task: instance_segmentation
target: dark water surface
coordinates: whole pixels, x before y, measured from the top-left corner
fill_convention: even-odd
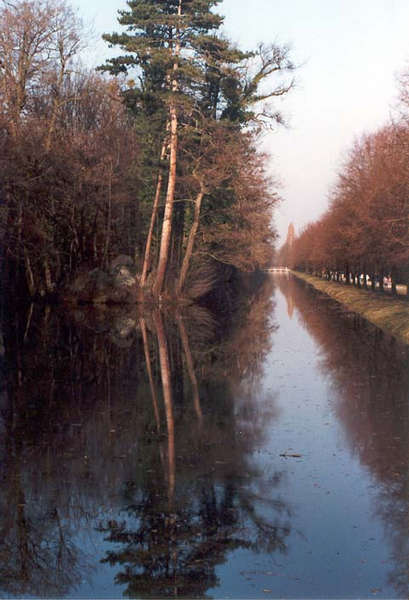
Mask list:
[[[241,302],[229,307],[222,319],[197,306],[181,313],[143,315],[118,311],[60,313],[38,306],[8,321],[4,330],[4,363],[1,398],[0,597],[138,598],[149,597],[274,598],[407,598],[409,593],[409,373],[408,350],[299,282],[282,275],[246,291]]]

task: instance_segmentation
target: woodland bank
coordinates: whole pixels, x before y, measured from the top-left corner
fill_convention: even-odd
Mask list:
[[[357,313],[384,331],[392,335],[405,344],[409,344],[409,304],[407,301],[362,289],[358,289],[338,283],[320,279],[320,278],[296,271],[292,271],[293,275],[305,281],[316,289],[326,294],[341,304],[349,311]]]
[[[150,297],[156,303],[203,297],[219,268],[250,272],[268,267],[272,262],[276,237],[272,216],[279,199],[276,185],[269,175],[269,158],[258,150],[261,132],[284,121],[274,102],[292,90],[294,67],[287,46],[260,45],[251,52],[239,50],[221,31],[224,18],[213,10],[220,0],[129,0],[118,13],[120,32],[102,36],[119,53],[97,68],[104,76],[79,64],[86,38],[81,20],[67,0],[17,0],[0,5],[0,231],[1,283],[10,303],[69,296],[80,303],[115,304],[138,302]],[[118,257],[125,257],[125,262],[117,263]]]

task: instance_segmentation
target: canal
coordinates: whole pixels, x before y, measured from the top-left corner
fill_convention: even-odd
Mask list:
[[[3,330],[1,406],[0,597],[137,598],[183,597],[236,598],[407,598],[409,593],[409,349],[285,273],[246,283],[240,302],[230,296],[227,309],[212,313],[206,307],[187,307],[180,313],[141,315],[136,310],[70,311],[37,306],[8,318]]]

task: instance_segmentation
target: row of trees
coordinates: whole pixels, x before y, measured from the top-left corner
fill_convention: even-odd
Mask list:
[[[281,249],[278,258],[293,268],[334,278],[365,285],[370,279],[374,290],[377,280],[382,288],[385,275],[392,279],[392,291],[396,294],[396,284],[409,282],[409,126],[408,77],[401,77],[401,114],[398,120],[373,133],[362,136],[353,146],[332,191],[328,210],[318,221],[311,224],[291,243],[287,242]]]
[[[249,271],[270,262],[275,233],[270,220],[277,196],[265,170],[266,157],[256,151],[257,135],[263,127],[282,121],[280,113],[273,110],[269,101],[288,92],[293,85],[287,74],[294,69],[287,48],[273,45],[246,54],[231,44],[219,31],[223,19],[213,11],[219,0],[128,0],[128,10],[119,11],[118,20],[124,31],[103,36],[111,47],[120,47],[121,55],[107,61],[98,74],[82,67],[77,58],[84,45],[84,29],[77,15],[64,0],[19,0],[1,5],[0,13],[0,108],[1,234],[6,285],[33,296],[55,292],[81,268],[106,268],[115,254],[131,255],[143,286],[159,297],[165,289],[181,295],[195,266],[213,262]]]

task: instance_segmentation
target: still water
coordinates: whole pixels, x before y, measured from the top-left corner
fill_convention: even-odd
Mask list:
[[[408,415],[409,387],[408,350],[299,282],[282,275],[247,287],[240,302],[233,303],[220,317],[199,306],[179,313],[144,315],[119,311],[57,311],[37,306],[8,320],[4,330],[3,377],[1,395],[0,597],[137,598],[154,597],[268,598],[407,598],[409,593],[409,454]]]

